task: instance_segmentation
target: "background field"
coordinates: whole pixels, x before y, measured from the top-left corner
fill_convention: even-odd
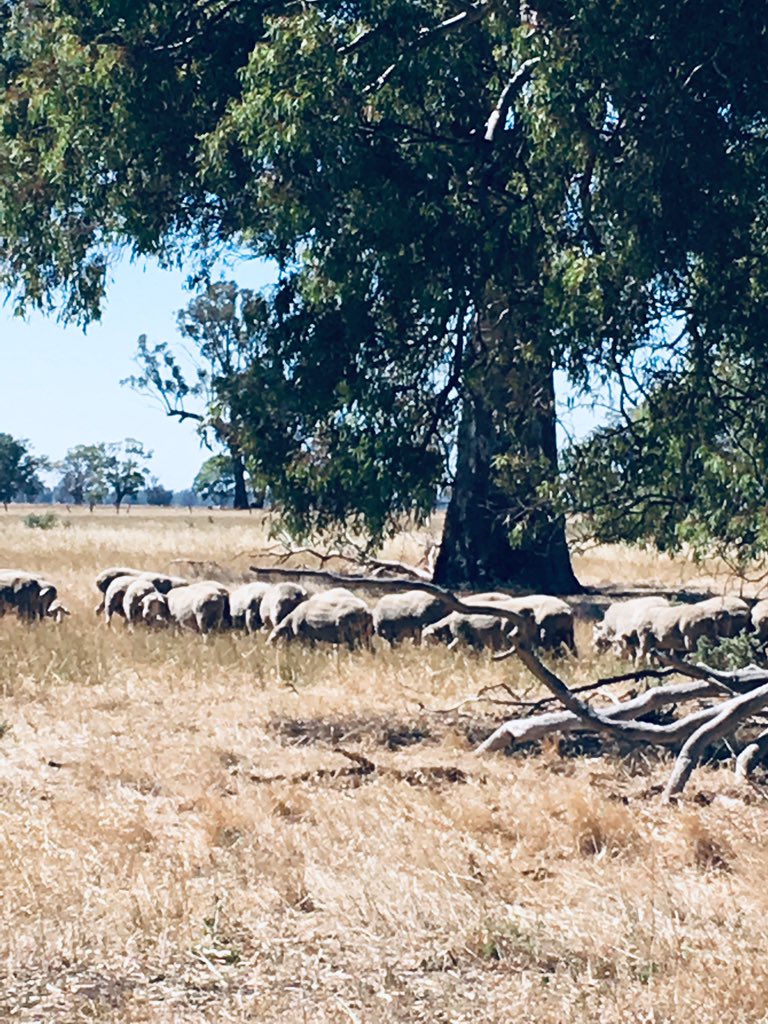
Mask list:
[[[661,808],[654,788],[666,777],[669,762],[644,754],[600,756],[586,745],[474,758],[472,747],[504,717],[505,708],[474,703],[446,716],[430,709],[453,707],[491,682],[507,681],[527,700],[540,696],[514,664],[438,650],[358,653],[266,649],[262,640],[224,633],[211,639],[105,628],[94,616],[93,575],[109,563],[180,569],[192,561],[236,579],[270,542],[262,516],[200,511],[59,512],[60,524],[51,530],[29,529],[16,509],[0,516],[0,564],[43,571],[55,580],[73,614],[64,624],[25,628],[9,617],[0,620],[0,884],[2,896],[0,1019],[37,1021],[532,1022],[592,1021],[751,1022],[768,1019],[768,945],[762,919],[768,903],[768,815],[761,787],[736,790],[730,770],[701,769],[678,808]],[[576,559],[577,574],[588,585],[731,588],[726,569],[619,549],[596,549]],[[405,533],[385,549],[384,556],[417,561],[429,531]],[[560,665],[565,676],[578,685],[615,666],[586,657]],[[336,748],[363,755],[382,768],[371,777],[350,778],[325,771],[353,766]],[[586,653],[589,625],[583,622],[577,635]]]

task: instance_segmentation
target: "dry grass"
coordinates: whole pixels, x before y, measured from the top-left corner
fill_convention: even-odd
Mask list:
[[[71,514],[72,525],[47,531],[27,529],[16,512],[0,517],[0,563],[39,569],[58,580],[74,615],[61,626],[25,627],[0,619],[0,882],[2,901],[0,1019],[49,1022],[414,1022],[752,1022],[768,1019],[768,949],[761,917],[768,908],[767,808],[760,792],[736,793],[728,771],[701,770],[682,808],[662,808],[652,792],[669,767],[641,756],[565,756],[556,749],[474,760],[471,743],[501,716],[502,708],[464,717],[428,715],[419,705],[450,706],[496,679],[526,685],[515,666],[433,650],[367,654],[267,650],[262,641],[223,634],[211,639],[106,629],[93,618],[92,576],[104,564],[139,563],[162,568],[176,557],[216,563],[236,573],[267,540],[259,516],[197,512],[132,514]],[[384,772],[363,778],[306,775],[316,769],[348,767],[337,745],[391,768],[449,765],[464,769],[466,781],[403,778]],[[614,555],[628,584],[668,569]],[[389,547],[389,557],[416,558],[422,540],[414,534]],[[567,668],[575,683],[588,680],[595,667],[587,662]],[[594,573],[609,572],[606,553]]]

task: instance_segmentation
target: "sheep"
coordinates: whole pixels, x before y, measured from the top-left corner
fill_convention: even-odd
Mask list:
[[[105,592],[102,607],[106,625],[110,626],[112,618],[115,614],[125,617],[124,608],[124,600],[125,594],[129,587],[134,581],[144,577],[133,575],[123,575],[112,578]]]
[[[151,593],[143,598],[141,604],[142,617],[146,623],[154,620],[154,625],[163,620],[170,621],[179,627],[192,629],[206,635],[212,630],[222,628],[229,620],[229,595],[226,587],[215,581],[200,581],[187,585],[174,588],[164,595]]]
[[[54,600],[49,607],[46,614],[48,618],[51,618],[56,624],[60,624],[65,618],[71,614],[68,608],[63,603],[58,600]]]
[[[636,621],[652,608],[670,606],[666,597],[654,595],[612,603],[608,608],[602,621],[593,627],[593,647],[597,653],[604,652],[613,647],[616,654],[626,655],[630,650],[623,642],[623,637],[632,635]]]
[[[172,587],[184,585],[189,582],[184,578],[127,567],[123,568],[110,567],[97,575],[95,582],[96,587],[104,596],[115,580],[123,577],[144,578],[148,577],[152,579],[157,590],[162,593],[167,593]],[[105,611],[105,596],[94,610],[97,615]]]
[[[0,616],[11,610],[15,610],[18,617],[27,622],[44,619],[51,605],[57,599],[57,587],[49,581],[22,570],[0,570]]]
[[[712,598],[705,602],[700,602],[700,606],[707,605],[716,616],[718,628],[718,634],[721,638],[730,639],[745,631],[751,631],[752,625],[750,609],[746,602],[740,598],[733,595],[726,595],[722,597]]]
[[[115,577],[110,583],[105,593],[102,607],[107,625],[111,624],[112,617],[116,614],[130,620],[126,614],[125,607],[125,596],[131,585],[140,581],[145,587],[148,583],[161,594],[166,594],[175,588],[187,585],[188,581],[180,577],[169,576],[164,574],[141,573],[137,575],[131,574]]]
[[[496,651],[507,649],[511,646],[511,635],[515,628],[513,620],[490,614],[467,614],[452,612],[441,620],[425,628],[422,632],[422,643],[429,645],[446,642],[451,650],[461,644],[465,644],[476,650],[490,649]],[[533,612],[529,609],[507,608],[518,613],[522,620],[522,629],[527,642],[531,643],[535,641],[537,630]]]
[[[166,595],[161,594],[154,589],[139,601],[138,617],[149,627],[164,627],[168,625],[170,620]]]
[[[137,577],[143,575],[143,571],[129,567],[109,567],[98,574],[95,580],[95,585],[98,591],[103,595],[99,603],[95,609],[95,614],[99,615],[105,611],[105,596],[110,586],[115,579],[128,576]]]
[[[409,638],[420,643],[423,628],[441,620],[449,611],[441,597],[420,590],[413,590],[383,596],[372,609],[375,633],[393,645]]]
[[[230,610],[233,628],[245,629],[250,633],[258,631],[262,626],[261,606],[264,595],[270,588],[269,584],[254,582],[243,584],[232,589],[229,596]]]
[[[335,588],[315,594],[299,604],[274,627],[267,641],[272,646],[282,639],[300,639],[313,645],[317,642],[345,645],[351,650],[362,646],[370,648],[374,630],[373,618],[366,602],[344,588]]]
[[[751,614],[751,624],[756,634],[757,641],[761,644],[766,644],[768,641],[768,598],[757,602],[753,607]]]
[[[308,599],[308,593],[302,586],[292,583],[271,584],[263,595],[260,608],[260,613],[264,626],[271,630],[276,626],[301,603]]]
[[[573,611],[565,601],[549,595],[534,594],[516,598],[498,591],[465,596],[464,603],[473,605],[490,604],[501,604],[509,610],[535,620],[536,630],[527,637],[528,642],[543,648],[556,651],[566,646],[575,654],[574,622]]]
[[[127,624],[131,626],[142,619],[141,604],[143,598],[152,593],[161,593],[157,589],[153,580],[148,577],[140,576],[132,579],[123,592],[122,601],[122,612]]]
[[[715,643],[720,638],[718,612],[708,600],[692,604],[650,608],[638,619],[630,635],[624,634],[623,639],[630,645],[637,639],[637,659],[649,661],[652,651],[678,652],[683,654],[695,651],[699,639],[706,638]]]

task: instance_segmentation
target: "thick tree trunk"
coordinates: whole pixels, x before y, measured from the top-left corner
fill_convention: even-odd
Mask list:
[[[474,586],[513,585],[538,592],[575,593],[581,589],[573,572],[565,536],[565,523],[539,495],[538,487],[556,478],[557,458],[555,403],[552,363],[548,353],[542,353],[512,337],[497,304],[493,321],[480,325],[477,358],[468,377],[457,441],[457,467],[435,571],[435,582],[451,586]]]
[[[242,455],[237,449],[231,450],[234,481],[235,488],[233,506],[237,510],[247,510],[249,506],[245,480],[245,467]]]

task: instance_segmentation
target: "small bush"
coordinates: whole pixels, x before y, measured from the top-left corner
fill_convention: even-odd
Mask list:
[[[698,659],[713,668],[725,671],[730,671],[745,667],[751,664],[765,664],[765,652],[754,634],[742,633],[735,637],[721,640],[716,645],[706,638],[700,639],[697,646],[696,654]]]
[[[59,525],[59,517],[54,513],[49,511],[44,513],[29,513],[23,520],[26,527],[46,530],[51,529]]]

